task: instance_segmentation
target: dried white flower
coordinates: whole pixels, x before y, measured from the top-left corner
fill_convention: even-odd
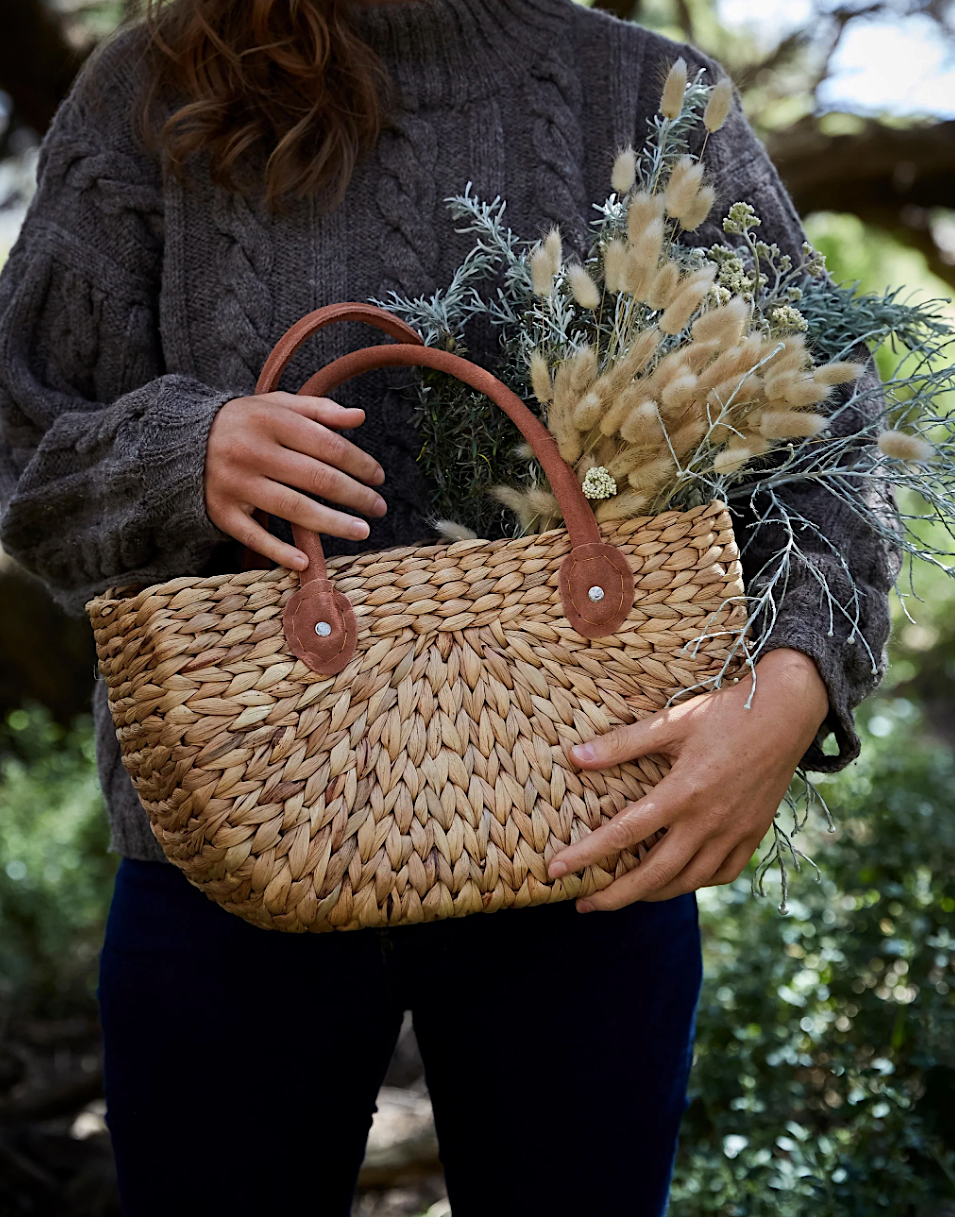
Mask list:
[[[600,291],[585,268],[578,264],[574,264],[568,270],[568,277],[572,294],[576,302],[582,307],[588,309],[596,309],[600,302]]]
[[[682,57],[676,60],[669,71],[663,89],[660,108],[665,118],[672,120],[678,118],[682,110],[687,81],[687,64]]]
[[[770,319],[774,330],[783,331],[797,331],[804,332],[808,331],[808,322],[801,312],[791,305],[784,305],[771,310]]]
[[[808,242],[802,242],[802,252],[804,260],[804,267],[807,274],[812,277],[823,277],[826,272],[826,256],[818,251]]]
[[[721,285],[715,285],[711,290],[708,299],[713,305],[718,306],[724,305],[732,299],[732,295],[728,288]]]
[[[733,85],[731,79],[727,76],[723,76],[713,88],[703,116],[704,125],[707,131],[711,133],[718,131],[724,124],[731,108],[733,96]]]
[[[544,240],[544,248],[550,259],[552,274],[556,276],[560,269],[563,256],[562,241],[559,229],[555,226],[551,228]]]
[[[543,245],[537,245],[530,254],[530,264],[532,288],[536,296],[547,296],[552,292],[554,284],[554,273],[551,256]]]
[[[877,442],[879,450],[886,456],[899,460],[909,462],[927,461],[932,455],[934,450],[931,444],[917,436],[897,430],[888,430],[881,433]]]
[[[743,234],[751,228],[759,227],[761,222],[754,209],[749,203],[741,202],[735,202],[723,222],[724,231],[731,234]]]
[[[611,180],[613,190],[619,195],[624,195],[632,189],[636,180],[636,155],[633,147],[628,147],[619,153],[615,159],[613,167]]]
[[[617,483],[604,466],[597,466],[588,470],[582,485],[584,496],[591,500],[605,499],[611,497],[617,493]]]

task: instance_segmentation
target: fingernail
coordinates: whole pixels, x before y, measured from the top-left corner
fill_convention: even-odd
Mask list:
[[[351,527],[351,535],[358,540],[367,538],[370,532],[369,526],[365,523],[357,520]]]
[[[308,559],[306,555],[302,553],[298,553],[293,556],[292,562],[293,561],[294,568],[299,569],[304,569],[308,564]]]
[[[583,913],[588,913],[594,911],[595,907],[590,901],[582,901],[578,903],[577,908],[578,912]]]
[[[592,744],[588,743],[575,745],[571,748],[571,752],[574,759],[578,761],[590,761],[595,759],[596,753]]]
[[[376,496],[374,504],[374,510],[380,514],[384,514],[387,510],[387,502],[380,496]]]
[[[376,470],[374,479],[376,483],[382,483],[385,479],[385,473],[382,467],[378,466]]]
[[[550,865],[548,869],[548,873],[551,878],[558,878],[567,873],[567,865],[563,862],[554,860]]]

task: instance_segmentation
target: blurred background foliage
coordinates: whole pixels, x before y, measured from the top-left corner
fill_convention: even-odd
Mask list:
[[[773,898],[753,899],[746,874],[734,886],[700,893],[707,966],[692,1087],[671,1205],[673,1217],[785,1217],[952,1216],[955,1204],[955,585],[945,571],[922,570],[896,611],[890,673],[881,691],[861,710],[864,756],[843,773],[818,782],[837,824],[831,835],[817,813],[805,828],[803,847],[819,864],[796,875],[785,918]],[[97,780],[89,702],[94,656],[86,622],[64,619],[38,585],[0,554],[0,1212],[83,1217],[118,1212],[104,1125],[95,999],[96,963],[115,867]],[[683,0],[604,0],[603,7],[709,51],[728,68],[835,278],[871,291],[900,286],[928,297],[949,296],[955,277],[955,6],[945,0]],[[126,12],[122,2],[0,0],[0,261],[10,246],[31,191],[37,143],[84,55]],[[419,1213],[427,1188],[364,1195],[355,1213]],[[421,1084],[412,1046],[405,1053],[397,1084]]]

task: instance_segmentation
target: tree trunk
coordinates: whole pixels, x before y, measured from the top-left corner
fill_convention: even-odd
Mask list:
[[[0,85],[12,98],[16,124],[29,126],[41,136],[47,129],[59,102],[66,93],[85,56],[65,39],[60,18],[41,0],[0,0]]]

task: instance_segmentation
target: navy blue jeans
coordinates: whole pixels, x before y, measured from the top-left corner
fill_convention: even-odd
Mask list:
[[[665,1213],[680,1118],[684,1110],[702,962],[694,896],[604,913],[578,914],[572,902],[394,929],[299,935],[256,929],[210,901],[169,864],[124,859],[119,866],[100,964],[99,997],[104,1039],[107,1110],[125,1217],[188,1215],[243,1217],[306,1211],[319,1217],[347,1217],[378,1090],[388,1065],[405,1011],[410,1009],[425,1068],[454,1217],[654,1217]]]

